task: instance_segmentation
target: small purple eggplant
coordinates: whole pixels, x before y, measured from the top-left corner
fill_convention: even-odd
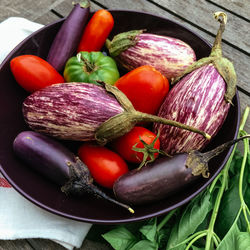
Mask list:
[[[250,135],[246,135],[235,140],[230,141],[223,144],[210,151],[203,153],[195,150],[189,153],[184,153],[178,154],[172,157],[164,157],[158,158],[153,162],[148,164],[140,169],[134,169],[118,178],[114,184],[113,189],[115,195],[118,200],[127,204],[134,205],[138,205],[155,202],[186,188],[198,179],[201,175],[206,178],[209,178],[208,165],[209,160],[216,156],[237,142],[246,138],[250,138]]]
[[[117,87],[104,83],[104,87],[95,85],[91,83],[74,83],[69,83],[55,84],[35,92],[28,96],[23,103],[23,111],[24,119],[32,130],[54,137],[65,140],[86,141],[96,140],[102,144],[121,136],[128,132],[139,122],[158,122],[190,130],[194,132],[199,133],[209,139],[209,135],[195,128],[176,122],[160,118],[160,117],[136,111],[131,103],[125,95]]]
[[[63,70],[66,62],[73,54],[76,50],[81,38],[82,33],[88,20],[89,15],[90,11],[90,4],[88,0],[83,0],[82,2],[74,5],[74,7],[63,23],[56,36],[53,41],[47,57],[47,61],[59,72]]]
[[[157,116],[184,123],[202,130],[214,137],[218,132],[222,126],[227,116],[231,103],[236,91],[236,84],[237,80],[235,71],[232,63],[227,59],[222,56],[221,44],[222,34],[225,28],[226,20],[226,14],[222,12],[215,13],[215,17],[221,22],[210,56],[199,60],[192,65],[179,77],[173,81],[178,83],[170,90],[160,108]],[[196,134],[176,128],[155,123],[153,130],[155,132],[160,132],[160,140],[162,149],[168,154],[172,154],[186,152],[193,150],[202,150],[209,142]]]
[[[109,54],[114,58],[121,67],[129,71],[134,69],[143,65],[150,65],[159,71],[164,75],[170,80],[178,76],[183,73],[185,69],[189,66],[196,60],[196,56],[194,51],[188,44],[181,40],[176,38],[148,33],[143,33],[143,30],[134,30],[122,33],[115,36],[112,41],[106,40],[106,46],[109,50]]]
[[[68,195],[80,195],[85,193],[89,193],[102,198],[125,208],[132,213],[134,213],[133,209],[126,205],[121,203],[105,194],[103,191],[93,184],[93,179],[86,165],[67,148],[57,141],[49,137],[33,131],[25,131],[18,134],[13,143],[13,147],[14,153],[36,171],[60,186],[62,186],[61,190]]]

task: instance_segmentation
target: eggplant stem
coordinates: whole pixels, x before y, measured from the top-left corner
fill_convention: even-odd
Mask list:
[[[202,154],[203,159],[208,162],[210,159],[218,155],[222,152],[236,143],[244,139],[249,138],[250,138],[250,134],[248,134],[244,136],[238,138],[225,143],[219,146],[214,149],[209,151]]]
[[[87,167],[79,158],[80,157],[76,157],[74,162],[72,162],[68,161],[67,164],[69,168],[70,172],[70,178],[68,182],[62,187],[61,186],[61,191],[68,195],[72,194],[73,195],[80,195],[84,193],[88,193],[93,194],[98,197],[104,198],[104,199],[120,206],[127,209],[130,213],[134,213],[134,211],[131,207],[112,198],[103,192],[103,191],[93,184],[93,179]]]
[[[108,142],[121,136],[129,132],[137,123],[142,122],[155,122],[177,127],[183,129],[196,133],[200,134],[210,141],[211,136],[205,132],[191,126],[175,121],[166,119],[158,116],[140,112],[135,110],[132,104],[126,96],[126,95],[116,87],[111,85],[104,82],[97,82],[101,83],[108,93],[113,94],[117,100],[124,109],[125,111],[110,118],[101,124],[97,129],[95,133],[95,139],[99,144],[104,145]]]
[[[121,53],[131,47],[136,45],[136,44],[139,40],[139,35],[143,33],[145,30],[143,29],[141,30],[129,30],[131,31],[121,33],[113,37],[113,40],[111,41],[107,39],[105,44],[108,50],[111,57],[116,57],[120,55],[120,53]]]
[[[136,119],[138,119],[138,122],[155,122],[167,125],[173,126],[190,131],[196,133],[201,134],[202,136],[208,140],[212,139],[211,138],[211,136],[205,132],[198,129],[194,127],[172,120],[170,120],[157,116],[144,113],[138,111],[134,111]]]
[[[222,39],[222,35],[225,29],[225,26],[227,21],[227,17],[226,13],[222,12],[215,12],[214,15],[215,19],[219,21],[220,22],[220,26],[215,39],[211,52],[210,56],[222,57],[222,50],[221,45]]]

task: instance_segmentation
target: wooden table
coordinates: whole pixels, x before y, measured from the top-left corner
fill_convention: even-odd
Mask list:
[[[211,17],[214,12],[221,10],[227,13],[228,17],[228,22],[223,37],[223,47],[224,55],[234,63],[238,78],[238,87],[242,112],[247,105],[250,106],[250,85],[249,81],[250,75],[250,62],[249,58],[250,52],[250,0],[177,0],[170,1],[158,0],[91,0],[91,9],[96,10],[101,8],[116,9],[126,9],[143,11],[159,15],[178,22],[197,33],[212,44],[218,28],[218,23],[213,21]],[[0,22],[11,16],[15,16],[24,17],[36,22],[46,25],[67,15],[72,8],[72,0],[44,0],[40,1],[28,0],[0,0]],[[18,249],[27,250],[31,249],[56,250],[63,250],[63,247],[49,240],[35,239],[27,239],[29,240],[0,241],[0,250],[7,250]],[[85,250],[106,250],[111,248],[105,243],[90,237],[84,241],[80,249]],[[248,119],[246,126],[246,131],[250,133],[250,123]],[[95,226],[95,230],[102,230],[102,226]]]

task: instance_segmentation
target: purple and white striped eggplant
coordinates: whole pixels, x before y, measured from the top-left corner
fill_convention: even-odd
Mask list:
[[[59,84],[55,84],[37,91],[26,98],[23,104],[23,111],[24,119],[32,130],[46,134],[60,139],[67,140],[85,141],[96,140],[100,143],[104,144],[113,139],[123,135],[131,130],[137,122],[159,122],[170,125],[176,126],[199,133],[209,139],[209,135],[190,126],[186,126],[180,123],[173,122],[159,117],[136,111],[126,96],[117,88],[108,84],[104,84],[104,86],[99,86],[89,83],[63,83]]]
[[[107,40],[106,45],[109,50],[110,55],[115,58],[115,59],[119,65],[129,71],[143,65],[151,65],[159,71],[169,79],[169,80],[178,76],[189,66],[196,60],[196,56],[194,51],[188,44],[181,40],[171,37],[159,35],[148,33],[142,33],[142,30],[134,30],[127,32],[121,33],[115,36],[112,41]]]
[[[69,83],[64,83],[62,84],[56,84],[49,88],[44,88],[30,95],[23,103],[23,115],[30,128],[38,132],[41,132],[54,137],[62,139],[85,141],[94,140],[94,135],[97,128],[105,121],[114,116],[123,112],[124,110],[114,96],[107,94],[104,88],[93,84]]]
[[[222,126],[227,115],[236,90],[236,74],[232,63],[222,56],[221,46],[222,34],[224,30],[226,21],[226,13],[219,12],[214,14],[217,19],[222,18],[220,27],[215,40],[210,56],[206,58],[203,58],[195,63],[184,72],[184,78],[178,77],[179,82],[173,87],[166,97],[159,110],[158,115],[167,119],[175,120],[202,130],[214,137]],[[155,123],[153,130],[155,132],[159,131],[161,146],[164,151],[169,154],[188,152],[192,150],[199,150],[203,148],[207,145],[208,141],[196,134],[176,128]]]

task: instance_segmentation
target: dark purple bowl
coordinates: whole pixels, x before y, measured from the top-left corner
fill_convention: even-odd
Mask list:
[[[0,170],[13,187],[21,194],[36,205],[58,215],[77,220],[92,223],[112,224],[130,222],[146,219],[166,213],[186,203],[207,187],[224,166],[231,153],[232,148],[209,162],[211,177],[207,179],[200,178],[195,184],[180,192],[161,201],[148,205],[134,207],[135,211],[135,215],[132,215],[124,209],[117,206],[109,202],[87,195],[80,198],[74,198],[65,196],[55,184],[44,178],[32,170],[15,157],[12,150],[12,143],[17,134],[25,130],[29,130],[23,119],[21,109],[23,101],[28,94],[16,82],[12,75],[9,65],[12,58],[23,54],[32,54],[37,55],[45,59],[53,39],[64,20],[62,19],[35,32],[21,43],[9,54],[0,67],[0,100],[1,104],[0,115]],[[190,44],[195,51],[198,59],[209,55],[211,46],[204,40],[196,34],[181,25],[161,17],[145,13],[132,11],[120,10],[110,10],[115,20],[115,25],[111,37],[115,34],[133,29],[142,29],[146,28],[148,32],[176,37]],[[227,118],[221,130],[207,148],[212,148],[226,141],[236,138],[239,125],[240,115],[240,107],[238,93],[233,100],[234,106],[231,107]]]

